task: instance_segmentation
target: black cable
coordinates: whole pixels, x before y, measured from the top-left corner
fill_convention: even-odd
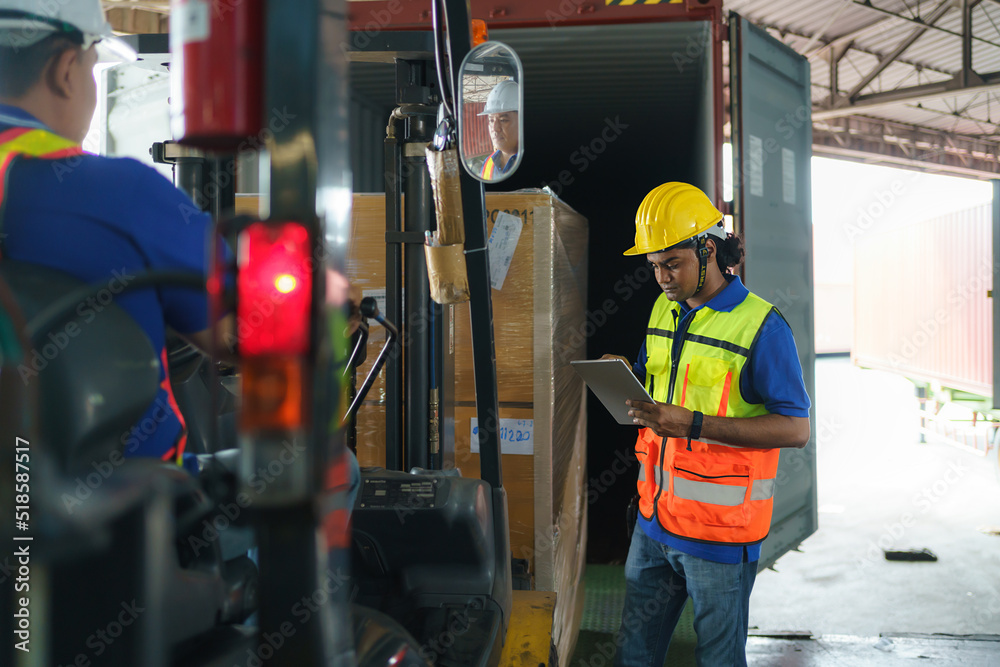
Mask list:
[[[432,22],[435,41],[435,66],[441,89],[441,100],[449,117],[456,115],[450,102],[454,100],[454,83],[451,77],[451,58],[450,50],[445,39],[445,35],[448,29],[447,24],[447,15],[445,11],[444,22],[444,32],[441,25],[439,5],[444,0],[432,0]],[[444,74],[445,68],[443,62],[446,48],[448,57],[447,78]]]

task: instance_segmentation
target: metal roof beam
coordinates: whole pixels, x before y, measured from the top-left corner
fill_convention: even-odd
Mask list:
[[[803,49],[803,53],[807,58],[812,59],[833,47],[837,47],[850,42],[879,26],[891,22],[893,18],[906,19],[906,17],[898,16],[893,14],[888,16],[883,13],[882,17],[850,31],[836,36],[829,41],[816,48],[811,51],[808,49]],[[973,7],[981,3],[984,0],[972,0]],[[845,7],[855,3],[851,0],[845,0]],[[992,3],[1000,5],[1000,0],[988,0]]]
[[[847,93],[846,97],[851,100],[855,100],[860,92],[891,64],[894,62],[945,14],[951,9],[953,0],[942,0],[925,19],[927,24],[916,29],[900,42],[890,53],[883,56],[875,67],[859,81],[851,91]],[[969,0],[962,0],[967,4]]]
[[[803,53],[808,59],[813,59],[831,48],[836,48],[845,44],[851,43],[857,38],[873,28],[891,21],[889,17],[881,18],[855,29],[837,36],[811,51],[803,49]]]
[[[848,0],[857,6],[878,12],[888,17],[909,22],[922,27],[926,26],[931,29],[961,38],[962,33],[935,25],[929,25],[924,19],[906,16],[884,8],[877,7],[868,0]],[[853,39],[871,28],[884,22],[878,21],[858,29],[847,35],[842,35],[831,41],[831,44],[849,37]],[[980,37],[972,36],[974,40],[999,48],[1000,44],[985,39]],[[982,0],[969,0],[970,10],[979,4]]]
[[[843,158],[869,163],[883,163],[935,173],[944,173],[969,177],[995,177],[1000,171],[1000,143],[916,126],[860,116],[854,116],[813,124],[813,154]]]
[[[869,49],[863,48],[851,41],[843,42],[838,38],[813,53],[825,51],[827,47],[833,45],[837,49],[835,58],[839,61],[851,50],[878,58],[883,54],[873,52]],[[759,27],[795,37],[801,39],[808,40],[810,36],[793,30],[766,23],[756,23]],[[926,72],[932,72],[944,75],[950,75],[954,72],[941,70],[932,65],[914,62],[901,58],[897,62],[921,69]]]
[[[843,13],[851,4],[843,1],[839,8],[833,13],[829,17],[823,25],[815,32],[807,43],[802,49],[802,53],[809,53],[818,41],[819,42],[829,28]]]
[[[857,114],[883,108],[904,102],[912,102],[950,97],[960,93],[984,90],[1000,87],[1000,71],[977,76],[977,81],[968,85],[962,85],[961,75],[945,81],[919,85],[895,90],[858,96],[854,102],[834,108],[813,107],[812,118],[821,120]]]

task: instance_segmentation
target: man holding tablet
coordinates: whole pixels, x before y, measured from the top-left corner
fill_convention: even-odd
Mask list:
[[[675,627],[689,595],[693,601],[699,666],[745,665],[749,597],[755,578],[760,546],[769,531],[780,447],[804,447],[810,439],[809,400],[791,330],[776,308],[748,290],[729,269],[743,261],[742,241],[722,228],[723,215],[697,187],[681,183],[666,183],[649,192],[636,214],[635,245],[624,255],[645,255],[663,292],[655,303],[637,363],[632,368],[655,403],[627,400],[632,422],[641,427],[634,449],[639,463],[639,516],[626,563],[627,590],[615,666],[662,665]]]

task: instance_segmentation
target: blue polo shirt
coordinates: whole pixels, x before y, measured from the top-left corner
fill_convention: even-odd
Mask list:
[[[808,418],[811,402],[805,387],[798,355],[791,329],[783,318],[773,312],[765,320],[762,329],[740,376],[740,390],[747,403],[763,404],[769,413]],[[678,537],[665,532],[655,519],[647,520],[640,515],[637,522],[650,538],[683,552],[714,562],[733,563],[756,561],[760,558],[761,545],[735,546],[707,544]],[[682,322],[692,317],[697,310],[707,307],[718,312],[730,312],[745,300],[749,293],[738,276],[725,275],[728,285],[708,303],[693,309],[684,302],[680,303]],[[633,370],[635,374],[644,383],[647,353],[644,339]]]
[[[20,159],[10,168],[2,225],[4,254],[11,259],[40,264],[68,273],[88,283],[123,281],[151,270],[186,270],[208,273],[208,242],[212,219],[154,169],[132,159],[108,158],[89,154],[60,160]],[[144,329],[161,361],[159,394],[140,421],[120,437],[125,455],[175,459],[182,434],[181,423],[166,374],[165,333],[167,325],[183,335],[208,328],[207,295],[201,291],[160,286],[128,293],[114,299]],[[0,104],[0,132],[15,126],[45,128],[35,117],[18,108]]]

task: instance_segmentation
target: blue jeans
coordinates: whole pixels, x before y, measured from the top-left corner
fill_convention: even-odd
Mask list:
[[[699,667],[745,667],[749,599],[756,574],[757,562],[726,564],[709,561],[681,552],[649,538],[639,525],[635,527],[625,569],[627,587],[615,667],[662,667],[672,635],[688,597],[692,597],[694,608],[694,626],[697,637],[696,660]]]

